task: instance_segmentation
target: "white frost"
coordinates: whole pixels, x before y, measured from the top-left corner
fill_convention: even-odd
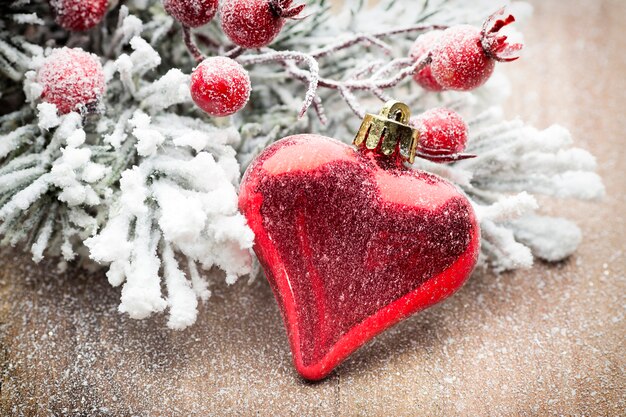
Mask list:
[[[60,124],[60,119],[57,113],[57,108],[55,104],[49,103],[44,102],[37,105],[38,115],[39,120],[38,124],[39,128],[47,130],[55,127]]]

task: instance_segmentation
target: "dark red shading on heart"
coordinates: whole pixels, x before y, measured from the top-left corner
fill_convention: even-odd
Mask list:
[[[314,135],[298,135],[278,141],[263,152],[247,170],[241,185],[239,205],[255,235],[255,250],[278,301],[288,333],[296,368],[303,377],[313,380],[322,379],[345,358],[377,334],[413,313],[441,301],[458,289],[469,276],[476,262],[479,246],[479,229],[470,203],[453,185],[434,175],[407,169],[391,160],[368,151],[364,153],[332,139]]]

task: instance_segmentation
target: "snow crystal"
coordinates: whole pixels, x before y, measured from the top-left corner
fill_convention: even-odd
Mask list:
[[[33,71],[28,71],[25,75],[24,85],[23,89],[26,97],[26,102],[34,102],[38,100],[41,96],[44,88],[41,84],[36,81],[36,73]]]
[[[161,57],[150,45],[150,44],[141,37],[136,36],[131,39],[130,44],[134,51],[131,53],[130,58],[133,64],[133,72],[140,75],[158,66],[161,62]]]
[[[122,29],[124,36],[125,40],[129,40],[140,35],[143,29],[143,24],[140,19],[133,15],[128,15],[124,20],[122,25]]]
[[[12,14],[11,17],[15,22],[22,24],[28,24],[43,25],[44,23],[43,19],[39,18],[35,12],[27,14],[28,13],[20,13]]]
[[[91,150],[88,148],[75,148],[67,147],[62,150],[62,162],[68,166],[72,169],[75,170],[83,166],[90,160],[91,156]]]
[[[481,230],[483,239],[481,243],[484,253],[492,254],[490,262],[496,272],[520,268],[528,268],[532,266],[533,262],[533,257],[529,248],[520,243],[515,240],[513,232],[509,229],[498,225],[488,220],[481,221]]]
[[[206,215],[203,209],[200,199],[192,195],[186,196],[186,193],[174,184],[163,181],[160,181],[153,184],[153,192],[159,204],[160,209],[159,224],[163,232],[165,239],[172,242],[176,242],[193,244],[199,237],[205,227]]]
[[[148,194],[145,181],[145,173],[138,167],[136,166],[131,169],[124,171],[120,180],[120,188],[122,192],[121,202],[126,210],[135,215],[141,215],[147,213],[147,208],[144,204]]]
[[[155,154],[159,146],[165,141],[165,137],[158,131],[150,128],[150,116],[149,116],[140,110],[137,110],[129,121],[129,125],[134,126],[133,135],[139,140],[136,146],[138,154],[142,156],[150,156]]]
[[[71,207],[80,205],[84,203],[86,199],[87,195],[85,187],[77,184],[68,186],[62,189],[57,198],[60,201],[67,203],[67,205]]]
[[[119,118],[116,122],[115,126],[112,132],[106,135],[104,135],[103,140],[104,143],[108,143],[116,149],[118,149],[128,136],[125,132],[126,125],[132,113],[132,110],[127,110],[121,114]]]
[[[77,130],[67,137],[66,141],[68,146],[68,148],[76,148],[83,144],[85,142],[86,138],[86,134],[84,130],[82,129],[77,129]]]
[[[57,108],[55,104],[49,103],[44,102],[37,105],[38,115],[39,120],[38,125],[41,129],[45,129],[47,130],[55,127],[60,124],[60,119],[57,113]]]
[[[106,173],[111,169],[103,165],[91,162],[87,162],[83,168],[81,176],[82,180],[88,183],[94,183],[98,181],[104,177]]]
[[[530,247],[535,255],[542,259],[553,262],[561,261],[569,256],[576,250],[582,239],[582,234],[579,228],[573,222],[560,218],[537,216],[526,216],[513,222],[515,237],[521,242]]]
[[[167,73],[158,80],[139,91],[139,96],[143,98],[142,105],[147,107],[153,112],[164,109],[172,105],[189,102],[191,98],[189,90],[189,75],[183,73],[178,69],[170,69]]]
[[[90,238],[85,241],[86,246],[90,249],[90,254],[91,258],[98,262],[107,263],[127,259],[131,249],[131,243],[127,240],[130,224],[130,217],[129,213],[123,212],[111,217],[111,218],[97,236]],[[116,284],[118,286],[121,282]]]
[[[129,55],[125,54],[121,54],[115,61],[115,66],[118,72],[122,74],[128,74],[132,73],[133,63]]]
[[[184,274],[179,268],[170,245],[166,244],[163,251],[163,258],[165,282],[168,293],[168,303],[170,307],[170,316],[168,322],[168,327],[177,330],[181,330],[194,323],[197,316],[197,297],[190,282],[186,278]]]

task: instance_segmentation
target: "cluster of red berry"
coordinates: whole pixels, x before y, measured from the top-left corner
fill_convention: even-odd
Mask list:
[[[164,9],[183,25],[189,27],[198,27],[206,24],[214,18],[219,8],[220,12],[222,30],[235,45],[244,48],[260,48],[269,45],[278,35],[285,23],[286,19],[295,17],[304,9],[304,4],[292,6],[293,0],[225,0],[219,5],[218,0],[163,0]],[[203,111],[212,116],[228,116],[238,111],[245,106],[250,96],[251,84],[247,71],[233,59],[226,57],[211,57],[202,61],[193,72],[190,87],[192,99]]]
[[[410,57],[417,60],[430,56],[430,64],[415,72],[413,79],[426,90],[436,92],[448,90],[470,91],[484,84],[493,73],[496,61],[511,61],[517,59],[523,44],[507,42],[507,36],[498,32],[516,19],[511,15],[498,19],[504,12],[503,8],[491,16],[485,23],[481,29],[467,25],[454,26],[442,31],[430,31],[418,37],[410,50]],[[449,109],[441,108],[427,111],[412,122],[421,133],[418,148],[421,157],[439,162],[444,162],[472,156],[462,154],[465,148],[468,135],[467,126],[459,114]]]
[[[285,19],[296,17],[305,8],[304,4],[292,6],[293,0],[223,0],[220,8],[218,0],[163,0],[163,4],[166,11],[177,20],[187,27],[198,27],[206,24],[214,18],[219,8],[221,19],[221,26],[224,32],[233,43],[244,48],[259,48],[269,45],[279,33],[285,23]]]
[[[514,17],[510,15],[503,19],[498,18],[504,11],[500,10],[488,19],[481,29],[467,25],[454,26],[442,31],[432,31],[419,36],[411,48],[410,57],[416,60],[429,53],[431,58],[431,63],[414,74],[415,81],[426,90],[433,91],[453,90],[466,91],[472,90],[484,84],[493,73],[496,61],[512,61],[518,58],[523,44],[507,42],[507,36],[499,33],[501,29],[514,21]]]
[[[507,37],[499,31],[515,20],[511,14],[500,20],[504,12],[500,10],[489,18],[481,28],[465,25],[454,26],[442,31],[430,31],[418,37],[410,51],[410,56],[416,60],[427,59],[428,64],[414,74],[414,80],[427,91],[457,90],[466,91],[474,89],[484,84],[494,71],[495,61],[509,61],[517,59],[521,44],[507,42]],[[205,25],[215,17],[219,9],[223,31],[235,45],[245,48],[259,48],[269,45],[277,36],[288,18],[294,18],[303,10],[304,4],[293,6],[293,0],[223,0],[220,5],[219,0],[162,0],[165,10],[187,28]],[[104,76],[98,58],[79,49],[62,48],[51,55],[38,72],[37,80],[43,87],[42,100],[56,104],[61,114],[96,103],[104,91]],[[247,71],[233,59],[221,56],[204,59],[192,72],[190,86],[191,97],[197,105],[209,115],[219,117],[234,114],[245,106],[250,96],[251,84]],[[472,156],[461,154],[465,150],[468,134],[467,125],[456,112],[442,107],[428,111],[410,121],[421,133],[418,149],[419,156],[438,162],[446,162]],[[86,30],[99,22],[107,10],[107,0],[50,0],[58,23],[69,30]]]

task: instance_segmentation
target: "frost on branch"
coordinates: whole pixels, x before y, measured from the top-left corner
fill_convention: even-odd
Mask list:
[[[600,199],[604,194],[604,187],[600,178],[595,172],[595,158],[585,150],[572,147],[572,140],[568,131],[561,126],[555,125],[541,131],[528,126],[518,120],[508,122],[502,121],[498,111],[487,109],[470,120],[470,137],[466,151],[477,155],[476,158],[461,161],[445,166],[438,166],[426,161],[419,161],[416,165],[445,177],[458,184],[466,193],[474,205],[481,224],[482,234],[482,260],[498,271],[532,266],[533,256],[552,262],[563,260],[574,252],[581,240],[581,232],[575,224],[564,219],[537,215],[538,203],[531,194],[539,194],[562,198],[575,198],[585,200]]]
[[[175,68],[159,75],[160,54],[141,37],[127,35],[141,29],[133,16],[120,20],[120,28],[110,35],[122,45],[108,45],[126,51],[104,65],[107,82],[106,96],[98,113],[60,115],[55,105],[40,101],[38,84],[33,74],[26,84],[31,105],[0,118],[0,232],[6,245],[30,245],[34,261],[40,261],[45,254],[63,256],[67,261],[76,258],[77,254],[88,253],[92,260],[108,267],[107,277],[113,286],[122,286],[120,311],[138,319],[169,309],[168,326],[175,329],[185,328],[196,320],[198,299],[205,301],[210,295],[209,284],[200,272],[216,266],[224,271],[226,282],[230,284],[250,272],[253,235],[237,209],[237,189],[240,172],[233,147],[241,141],[238,131],[227,125],[219,128],[209,122],[172,111],[180,104],[192,109],[188,88],[189,76]],[[41,55],[32,61],[41,61]]]
[[[236,207],[236,193],[242,169],[271,142],[292,134],[312,132],[351,142],[365,112],[378,113],[381,103],[392,97],[407,103],[415,115],[434,107],[447,107],[460,113],[469,124],[468,152],[477,157],[444,165],[420,159],[413,166],[441,176],[460,186],[475,207],[482,227],[482,262],[499,271],[531,266],[534,257],[557,262],[572,254],[581,240],[581,231],[571,221],[543,216],[534,195],[592,200],[605,193],[592,154],[574,147],[568,131],[556,125],[540,131],[518,120],[504,121],[500,106],[511,91],[504,77],[497,73],[484,86],[471,92],[428,93],[411,80],[414,72],[430,62],[429,54],[411,60],[408,52],[418,34],[459,24],[479,26],[494,10],[493,1],[421,0],[411,2],[384,0],[374,3],[348,1],[337,15],[330,12],[326,0],[307,1],[306,19],[288,22],[272,44],[258,51],[232,46],[215,20],[186,34],[206,56],[229,56],[244,66],[253,82],[249,105],[229,119],[209,119],[193,105],[189,92],[189,75],[197,63],[185,46],[181,27],[155,2],[139,0],[113,5],[98,29],[70,36],[53,21],[45,2],[19,0],[0,6],[0,102],[16,110],[0,117],[0,244],[27,247],[37,262],[47,255],[83,261],[88,257],[106,266],[109,283],[121,287],[121,312],[140,319],[168,309],[170,328],[182,329],[195,321],[199,302],[210,297],[209,283],[202,272],[215,266],[224,271],[228,284],[256,269],[250,255],[253,237]],[[65,46],[87,50],[101,57],[107,90],[98,108],[60,115],[54,104],[41,102],[42,86],[36,82],[36,69],[53,48]],[[523,3],[513,2],[518,22],[530,12]]]
[[[216,161],[211,153],[203,151],[195,155],[180,153],[176,146],[147,158],[139,165],[122,173],[119,195],[115,195],[110,220],[97,235],[87,240],[86,244],[94,260],[110,264],[108,279],[113,286],[123,284],[121,310],[134,318],[143,318],[170,306],[170,327],[183,328],[194,322],[196,316],[195,297],[207,297],[207,285],[195,275],[196,264],[207,270],[215,265],[226,271],[226,281],[231,284],[240,276],[250,272],[250,251],[254,236],[237,210],[234,182],[238,180],[234,153],[225,148]],[[162,266],[165,279],[168,300],[161,297],[159,270]],[[192,272],[187,274],[182,271],[174,253],[184,257]],[[188,304],[192,294],[194,302]]]

